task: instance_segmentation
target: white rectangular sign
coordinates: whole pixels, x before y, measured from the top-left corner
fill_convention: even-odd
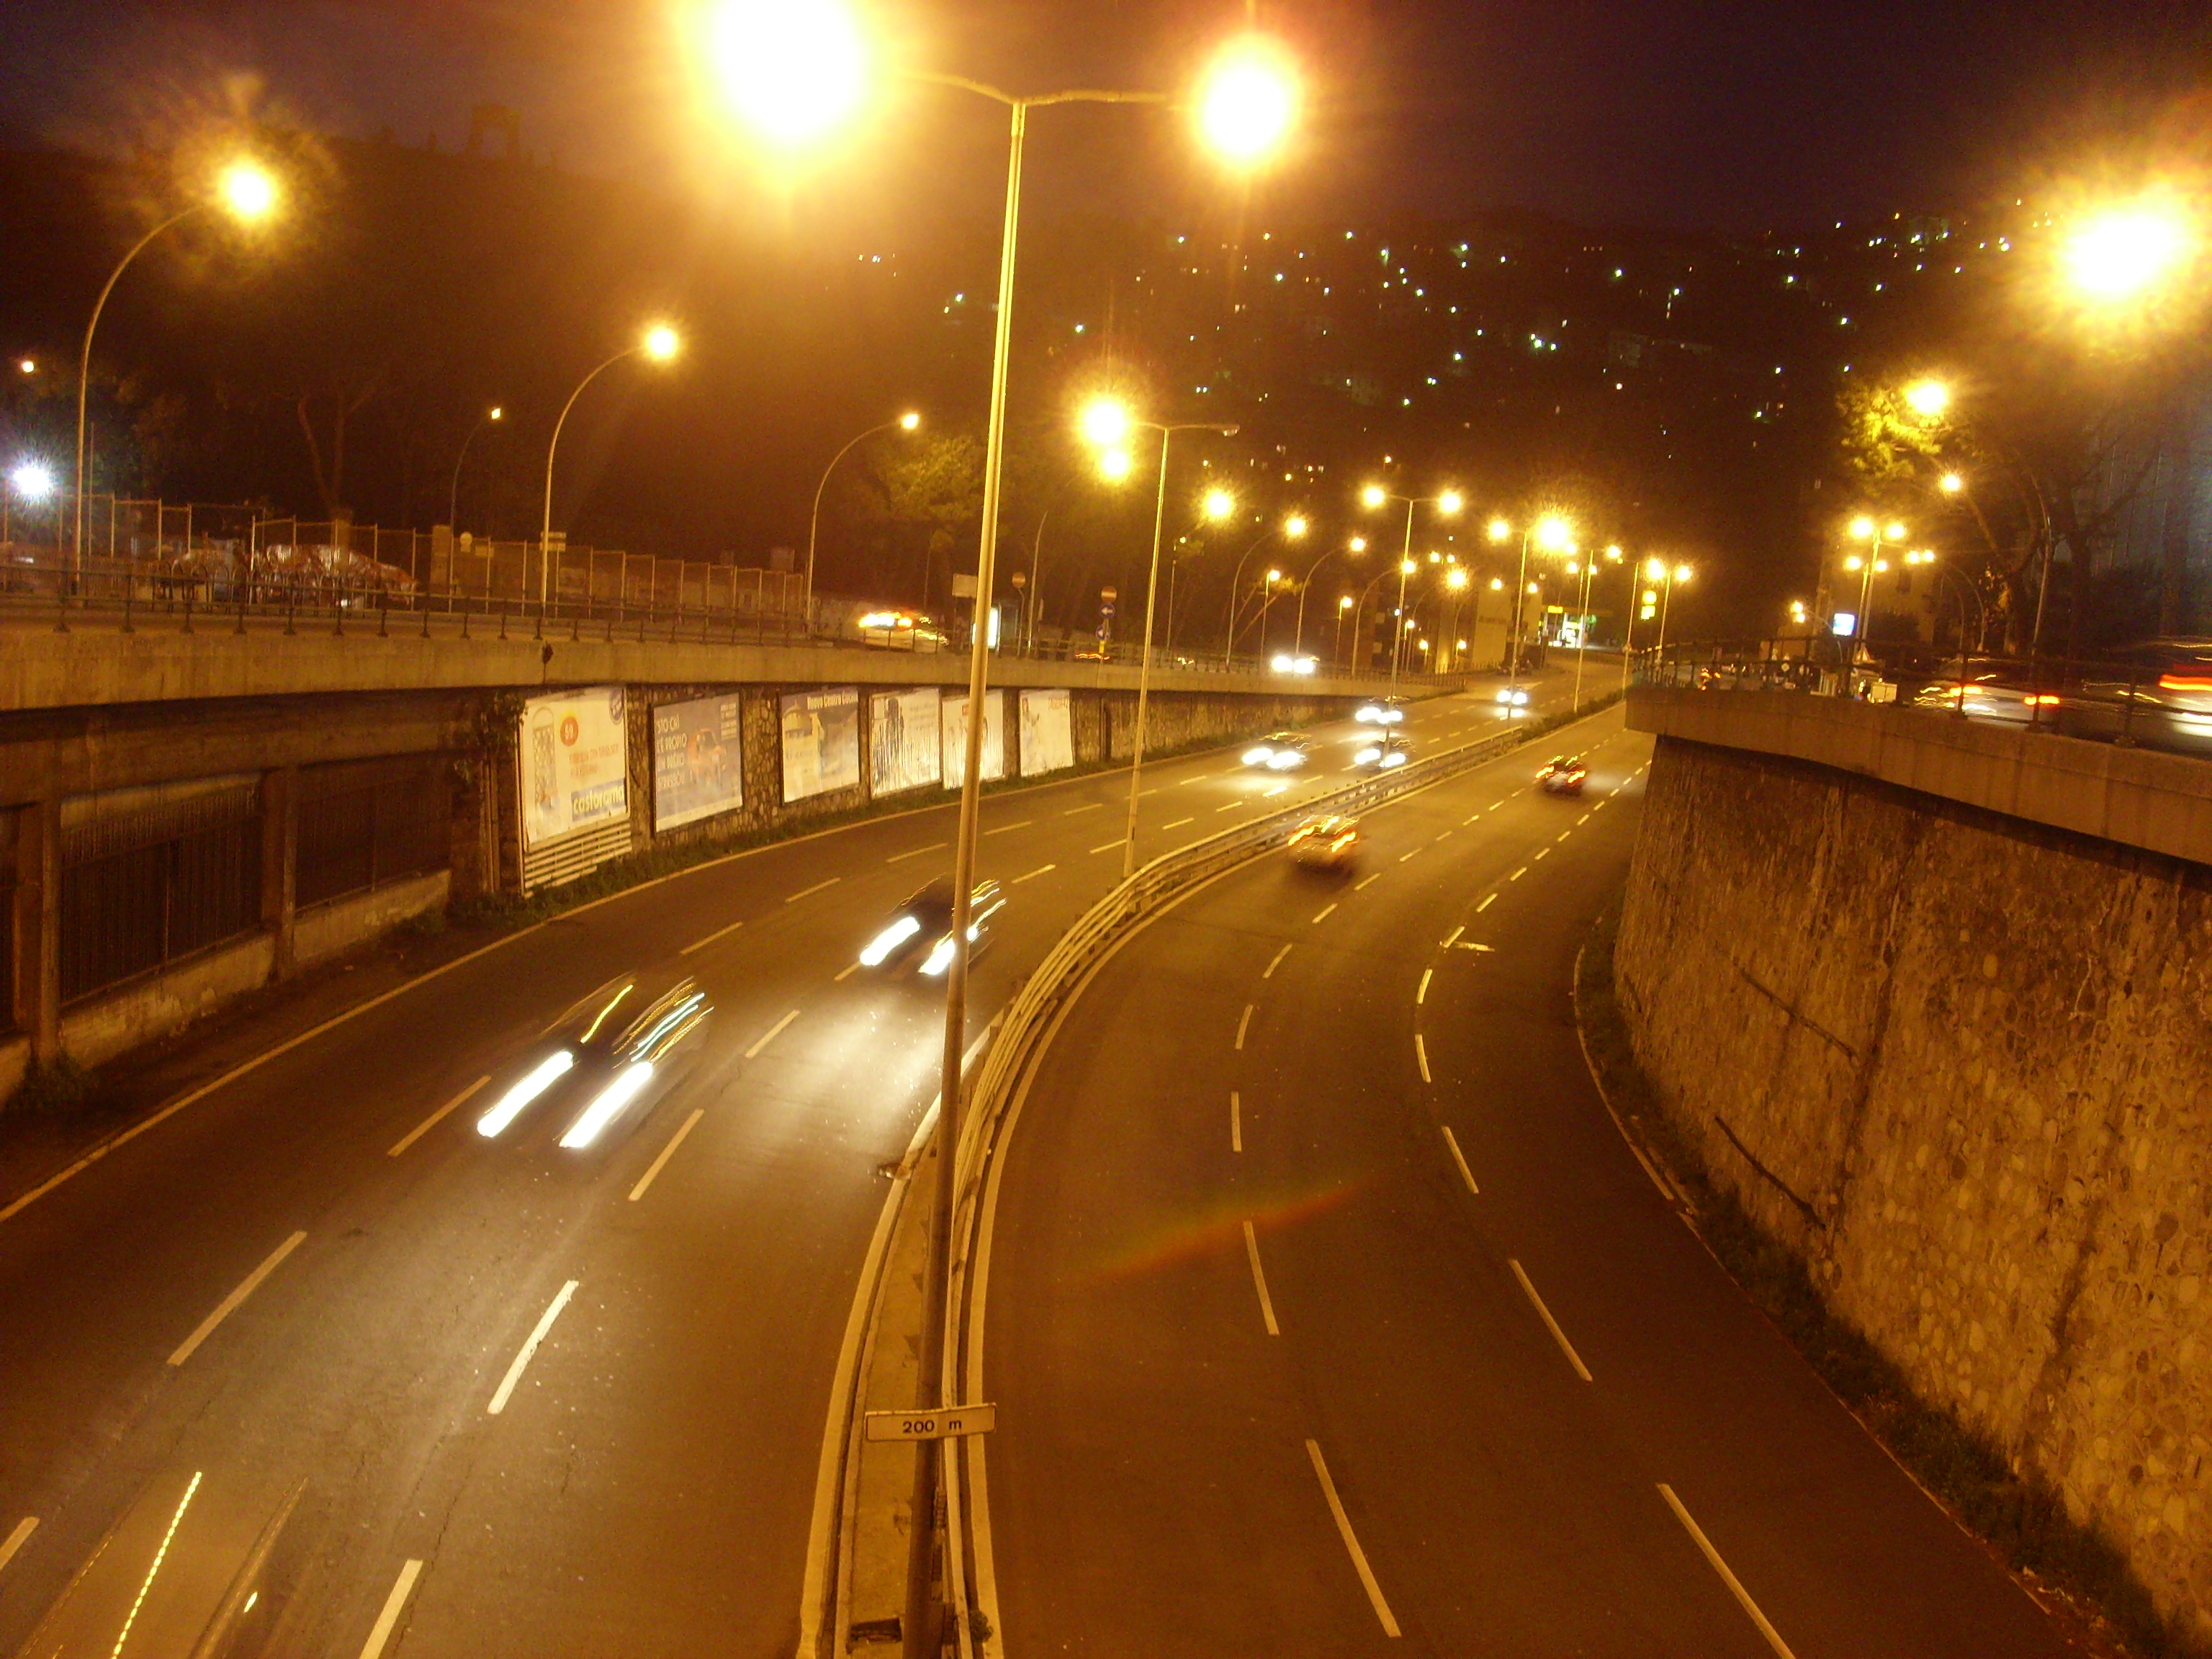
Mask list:
[[[933,687],[909,690],[872,693],[869,699],[871,798],[877,798],[939,782],[941,775],[941,741],[939,692]]]
[[[959,788],[963,781],[968,728],[968,697],[964,695],[941,697],[943,785],[947,789]],[[1005,776],[1004,731],[1004,692],[988,691],[983,727],[981,776],[984,781],[996,781]]]
[[[1020,772],[1025,777],[1073,767],[1073,761],[1069,693],[1066,689],[1020,690],[1018,759]]]
[[[872,1442],[935,1440],[992,1431],[995,1426],[995,1405],[988,1403],[964,1407],[952,1407],[936,1411],[872,1411],[865,1413],[866,1439]]]
[[[534,848],[570,833],[625,819],[629,812],[627,794],[627,738],[623,688],[616,685],[532,699],[525,703],[522,717],[520,763],[525,844]]]

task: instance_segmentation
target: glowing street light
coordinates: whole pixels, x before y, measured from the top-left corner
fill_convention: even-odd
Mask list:
[[[1403,616],[1406,580],[1418,567],[1411,556],[1414,508],[1420,504],[1431,505],[1443,517],[1456,516],[1464,507],[1465,497],[1460,490],[1450,487],[1431,497],[1411,497],[1391,494],[1380,484],[1371,483],[1363,488],[1360,497],[1363,505],[1371,511],[1394,501],[1403,504],[1406,510],[1400,574],[1399,614]],[[1395,696],[1397,686],[1404,629],[1394,630],[1390,690]]]
[[[1220,522],[1231,517],[1237,508],[1235,497],[1224,489],[1216,488],[1208,490],[1203,498],[1202,511],[1209,521]],[[1304,534],[1304,520],[1293,519],[1284,526],[1285,534],[1294,536]]]
[[[1512,533],[1512,526],[1502,517],[1491,519],[1486,528],[1488,538],[1492,543],[1501,544],[1509,539]]]
[[[922,422],[919,410],[908,410],[890,420],[873,425],[848,441],[831,459],[819,479],[811,509],[805,578],[802,614],[811,632],[812,623],[811,597],[813,590],[820,510],[826,486],[837,464],[854,448],[870,437],[894,429],[910,434],[918,430]]]
[[[641,356],[655,363],[665,363],[678,356],[681,343],[678,333],[666,324],[655,324],[646,329],[635,343],[607,357],[586,374],[571,392],[558,417],[548,447],[540,544],[540,607],[550,601],[550,586],[552,518],[555,467],[558,443],[568,416],[584,392],[604,371],[630,357]]]
[[[82,573],[89,366],[95,331],[107,301],[121,276],[150,243],[176,225],[203,212],[217,209],[242,225],[257,225],[272,216],[281,196],[274,176],[247,157],[233,160],[215,178],[210,196],[180,210],[149,229],[117,263],[100,290],[88,321],[81,353],[77,405],[77,426],[72,480],[75,507],[71,559],[73,581]],[[29,374],[33,367],[27,362],[22,370]]]
[[[1097,398],[1086,404],[1080,414],[1079,426],[1084,439],[1100,449],[1119,448],[1127,443],[1132,428],[1132,416],[1125,405],[1111,398]]]
[[[2147,297],[2174,274],[2195,249],[2196,230],[2177,204],[2149,198],[2104,208],[2073,227],[2061,250],[2061,266],[2069,286],[2077,295],[2096,304],[2116,305]]]
[[[1907,408],[1916,416],[1924,420],[1933,420],[1943,415],[1949,408],[1952,399],[1951,389],[1948,384],[1938,379],[1924,378],[1911,383],[1903,393]]]
[[[1297,119],[1300,96],[1297,76],[1280,46],[1261,37],[1248,35],[1233,41],[1217,56],[1197,92],[1195,109],[1200,131],[1208,147],[1234,165],[1250,167],[1279,152]]]
[[[1938,482],[1938,488],[1946,495],[1958,495],[1964,489],[1965,482],[1961,475],[1955,471],[1950,471],[1942,476]]]
[[[18,464],[9,474],[9,482],[15,495],[27,502],[36,504],[48,500],[55,493],[56,481],[52,469],[42,462],[28,460]]]
[[[1109,482],[1118,483],[1126,479],[1133,469],[1133,458],[1127,448],[1113,448],[1103,452],[1097,459],[1100,473]]]
[[[793,149],[816,141],[846,122],[858,110],[868,86],[868,58],[857,20],[839,0],[721,0],[705,14],[702,43],[708,63],[732,109],[773,146]]]

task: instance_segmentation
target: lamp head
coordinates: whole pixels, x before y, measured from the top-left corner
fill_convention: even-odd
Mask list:
[[[780,148],[796,149],[824,137],[857,112],[867,88],[867,55],[857,21],[842,0],[714,0],[706,15],[701,46],[732,110],[768,142]]]
[[[1303,538],[1306,533],[1310,524],[1304,515],[1293,513],[1286,518],[1283,526],[1283,533],[1288,538],[1295,540]]]
[[[680,337],[672,327],[664,324],[653,325],[643,337],[642,349],[646,356],[653,362],[664,363],[672,360],[681,349]]]
[[[1279,151],[1296,121],[1299,101],[1298,79],[1288,56],[1276,42],[1249,33],[1233,40],[1215,57],[1198,90],[1194,106],[1200,134],[1209,148],[1234,166],[1252,167]]]
[[[497,422],[502,421],[504,414],[503,407],[495,405],[488,410],[486,417],[489,422]]]
[[[274,211],[279,197],[276,179],[267,170],[251,160],[240,159],[226,167],[217,180],[217,191],[222,205],[231,216],[245,224],[259,223]]]
[[[1363,489],[1360,498],[1363,505],[1370,510],[1381,507],[1389,498],[1388,494],[1380,485],[1370,483]]]
[[[1573,526],[1563,514],[1548,514],[1540,520],[1537,527],[1537,539],[1540,546],[1547,550],[1559,551],[1567,547],[1572,540]]]
[[[1853,538],[1862,540],[1870,539],[1875,532],[1875,522],[1871,517],[1863,514],[1852,518],[1848,527],[1849,533]]]
[[[1956,495],[1963,491],[1965,481],[1960,474],[1954,471],[1944,473],[1939,481],[1939,487],[1946,495]]]
[[[1354,556],[1362,555],[1367,550],[1368,544],[1364,537],[1355,535],[1350,538],[1347,544],[1347,550]]]
[[[2064,276],[2076,295],[2099,304],[2118,304],[2147,297],[2185,261],[2197,239],[2196,229],[2177,204],[2147,198],[2105,208],[2079,222],[2067,237],[2061,256]]]
[[[1950,388],[1944,381],[1932,378],[1923,378],[1911,384],[1905,389],[1904,397],[1907,406],[1913,414],[1923,419],[1934,419],[1944,414],[1949,406],[1952,395]]]
[[[1117,400],[1103,397],[1093,399],[1085,405],[1079,418],[1080,429],[1086,441],[1103,448],[1117,447],[1126,443],[1133,425],[1127,408]]]
[[[1466,502],[1463,495],[1456,489],[1448,489],[1441,493],[1435,503],[1439,512],[1447,516],[1457,515]]]
[[[16,495],[27,501],[34,502],[44,501],[54,494],[55,478],[52,469],[43,463],[33,459],[18,463],[9,473],[9,482]]]
[[[1411,558],[1403,558],[1401,562],[1399,568],[1402,576],[1410,576],[1417,572],[1418,563]]]
[[[1217,488],[1208,491],[1203,500],[1203,511],[1208,519],[1217,522],[1226,520],[1235,512],[1237,505],[1235,499],[1226,489]]]
[[[1103,451],[1097,459],[1101,475],[1110,482],[1120,482],[1128,477],[1133,467],[1133,459],[1126,448],[1115,447]]]
[[[917,430],[921,422],[921,416],[919,411],[910,410],[902,414],[898,419],[897,424],[902,430],[910,433]]]

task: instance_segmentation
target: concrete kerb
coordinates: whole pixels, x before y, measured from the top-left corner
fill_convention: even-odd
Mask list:
[[[963,1113],[953,1243],[951,1321],[942,1375],[980,1386],[980,1363],[969,1369],[971,1331],[979,1338],[988,1265],[976,1256],[990,1230],[984,1191],[995,1192],[1006,1130],[1060,1022],[1095,974],[1128,941],[1173,906],[1274,847],[1293,822],[1328,811],[1379,806],[1422,793],[1508,753],[1556,726],[1545,721],[1492,735],[1441,754],[1389,778],[1369,779],[1160,856],[1116,887],[1074,924],[1024,983],[996,1022],[981,1069],[964,1089],[971,1108]],[[904,1515],[912,1453],[903,1447],[885,1446],[898,1470],[880,1481],[848,1468],[843,1483],[853,1501],[837,1505],[835,1589],[809,1597],[809,1608],[836,1611],[830,1632],[803,1613],[799,1659],[844,1654],[859,1641],[895,1641],[903,1580],[878,1606],[852,1597],[861,1561],[892,1560],[902,1571],[910,1518]],[[856,1292],[855,1310],[866,1303],[867,1368],[855,1367],[852,1382],[871,1382],[843,1397],[844,1443],[861,1463],[864,1411],[909,1407],[916,1364],[885,1359],[878,1327],[890,1303],[883,1285],[896,1264],[921,1266],[930,1203],[907,1203],[900,1194],[890,1243]],[[981,1486],[986,1453],[980,1444],[946,1457],[947,1559],[961,1659],[996,1659],[995,1590],[986,1550],[979,1562],[963,1512],[988,1509]],[[1562,726],[1594,717],[1620,700],[1615,692],[1565,715]],[[979,1576],[994,1592],[982,1598],[986,1622],[976,1620]],[[933,1134],[934,1111],[918,1133]],[[918,1350],[919,1332],[899,1347]]]

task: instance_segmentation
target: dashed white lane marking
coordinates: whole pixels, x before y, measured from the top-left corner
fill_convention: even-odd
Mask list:
[[[1311,919],[1313,923],[1316,924],[1324,920],[1338,908],[1337,902],[1332,902]]]
[[[513,1361],[488,1407],[488,1415],[501,1414],[531,1360],[579,1286],[580,1281],[570,1279],[557,1292]]]
[[[814,884],[788,896],[783,901],[787,903],[792,903],[822,890],[841,881],[842,877],[832,877],[823,881]]]
[[[295,1231],[234,1289],[170,1356],[166,1363],[172,1367],[181,1366],[224,1320],[240,1306],[307,1237],[305,1231]]]
[[[1588,822],[1595,808],[1583,811],[1577,822],[1577,828]]]
[[[1246,1005],[1238,1024],[1234,1045],[1235,1049],[1240,1051],[1243,1048],[1249,1022],[1255,1009],[1255,1005]]]
[[[1024,820],[984,830],[982,834],[987,836],[999,834],[1006,833],[1032,826],[1033,821]]]
[[[1531,863],[1540,860],[1548,856],[1553,848],[1549,847],[1545,847],[1538,850],[1532,857]]]
[[[163,1563],[184,1516],[204,1479],[204,1471],[196,1471],[181,1498],[155,1554],[111,1651],[112,1656],[120,1656]]]
[[[1363,890],[1366,886],[1379,879],[1381,872],[1378,872],[1365,878],[1355,884],[1353,891]]]
[[[17,1553],[39,1525],[38,1516],[24,1516],[11,1530],[4,1540],[0,1540],[0,1569],[3,1569]]]
[[[855,973],[861,964],[856,961],[847,965],[833,976],[833,982],[841,983]]]
[[[1139,798],[1145,799],[1161,793],[1161,787],[1156,785],[1153,788],[1139,790]]]
[[[1218,813],[1244,810],[1249,804],[1246,801],[1240,799],[1232,801],[1217,809]]]
[[[1292,947],[1291,944],[1285,943],[1271,960],[1263,972],[1262,979],[1270,979],[1276,969],[1289,953]]]
[[[1497,895],[1494,891],[1484,897],[1476,907],[1476,914],[1480,914],[1486,909],[1496,900]]]
[[[489,1080],[488,1076],[480,1077],[434,1111],[388,1150],[387,1157],[398,1158],[418,1139],[485,1085]]]
[[[1287,781],[1276,785],[1262,792],[1264,797],[1271,798],[1279,796],[1288,792],[1291,787]]]
[[[1238,1091],[1231,1091],[1230,1097],[1230,1110],[1232,1146],[1232,1152],[1241,1154],[1242,1149],[1241,1119],[1241,1099]]]
[[[794,1009],[786,1014],[744,1051],[743,1058],[751,1060],[765,1048],[769,1043],[798,1018],[801,1011]]]
[[[1018,884],[1051,872],[1057,867],[1056,863],[1049,863],[1013,878],[1012,884]]]
[[[1581,1380],[1588,1382],[1592,1381],[1592,1376],[1560,1327],[1540,1296],[1526,1272],[1516,1259],[1509,1259],[1509,1264],[1528,1298]]]
[[[1067,809],[1062,812],[1061,816],[1073,816],[1103,808],[1104,802],[1093,802],[1086,805]]]
[[[732,922],[681,948],[679,955],[693,954],[712,945],[744,925],[744,920]]]
[[[1508,878],[1510,881],[1516,881],[1527,873],[1528,866],[1524,866],[1514,871]]]
[[[1271,1337],[1280,1334],[1260,1258],[1253,1224],[1248,1218],[1243,1224],[1249,1260],[1267,1332]]]
[[[1310,1438],[1305,1443],[1310,1460],[1340,1536],[1387,1638],[1398,1638],[1401,1632],[1353,1530],[1317,1443]]]
[[[636,1202],[641,1198],[679,1146],[703,1115],[703,1109],[694,1109],[654,1159],[629,1194],[629,1201]]]
[[[1791,1650],[1747,1591],[1668,1483],[1657,1483],[1658,1492],[1769,1644],[1778,1659],[1795,1659]]]
[[[1397,861],[1401,863],[1408,860],[1424,848],[1417,847],[1401,854]]]
[[[1604,799],[1601,799],[1595,803],[1590,810],[1593,813],[1595,810],[1601,810],[1608,803]]]
[[[410,1559],[405,1561],[361,1653],[361,1659],[380,1659],[416,1583],[424,1564],[421,1559]]]
[[[1104,852],[1120,849],[1125,844],[1122,839],[1116,840],[1089,849],[1090,854],[1093,855]]]
[[[1567,839],[1571,833],[1571,826],[1567,830],[1564,830],[1555,838],[1555,842],[1562,842]]]
[[[1420,1074],[1425,1084],[1432,1082],[1425,1052],[1425,1042],[1421,1034],[1417,1032],[1415,1036],[1416,1049]]]
[[[1417,990],[1416,1000],[1417,1006],[1425,1004],[1426,992],[1433,975],[1433,969],[1425,969]]]
[[[1202,774],[1177,781],[1176,787],[1182,787],[1204,781],[1208,775]]]
[[[1170,830],[1196,822],[1194,817],[1185,817],[1162,826],[1164,830]]]
[[[886,860],[886,863],[896,863],[912,857],[935,851],[945,849],[951,844],[945,842],[913,848],[897,854],[892,855]]]
[[[1452,1129],[1447,1125],[1442,1127],[1443,1134],[1455,1163],[1470,1193],[1479,1196],[1480,1190]]]

